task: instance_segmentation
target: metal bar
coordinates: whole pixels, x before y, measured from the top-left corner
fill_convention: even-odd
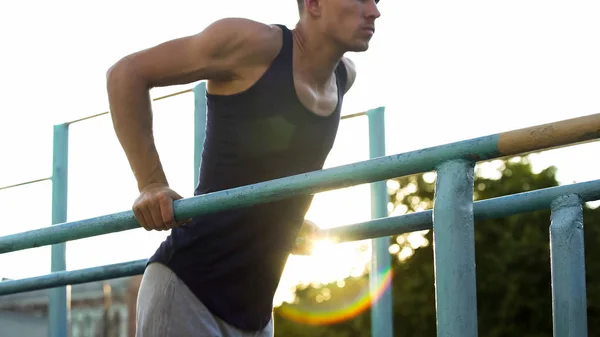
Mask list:
[[[0,191],[23,186],[40,182],[47,181],[53,179],[50,177],[46,177],[48,178],[43,178],[15,184],[6,186],[0,187]]]
[[[477,310],[474,235],[473,195],[474,179],[474,163],[463,160],[454,160],[442,164],[438,168],[433,212],[434,248],[436,307],[438,336],[451,337],[477,337]]]
[[[271,201],[279,200],[299,194],[312,194],[361,184],[434,170],[440,164],[449,160],[460,159],[476,160],[480,161],[498,158],[508,154],[499,151],[498,145],[506,133],[486,136],[394,155],[387,156],[337,167],[273,180],[175,201],[175,218],[182,219],[237,207],[243,207]],[[0,239],[0,253],[36,247],[61,242],[139,228],[132,211],[127,211],[65,224],[50,231],[42,229],[12,235]],[[583,141],[597,136],[586,127],[579,130],[573,130],[572,135],[565,140]],[[593,122],[590,117],[586,117],[589,122]],[[505,147],[505,151],[510,151],[510,147]],[[564,136],[560,141],[565,141]]]
[[[345,115],[341,116],[341,120],[349,119],[362,116],[366,116],[368,112],[364,111],[362,112],[361,112]],[[375,108],[374,110],[376,110]]]
[[[164,99],[173,97],[181,95],[187,93],[193,92],[193,88],[188,88],[190,89],[187,89],[169,94],[157,97],[152,99],[152,101],[159,101]]]
[[[500,134],[498,145],[498,150],[505,155],[509,155],[524,154],[529,152],[560,147],[570,144],[576,144],[600,138],[600,113],[551,123],[505,132]]]
[[[203,148],[206,134],[207,112],[206,86],[206,82],[202,82],[193,88],[195,105],[194,112],[194,187],[196,187],[199,182],[200,171],[202,159]]]
[[[479,157],[486,157],[493,153],[497,138],[487,137],[450,146],[441,146],[429,149],[373,159],[341,166],[239,187],[178,200],[174,201],[174,210],[177,219],[183,219],[239,207],[243,207],[292,197],[298,194],[310,194],[398,177],[433,170],[437,164],[457,157],[472,157],[475,150],[480,150]],[[43,228],[0,238],[0,253],[30,248],[133,229],[140,227],[131,210],[58,225],[50,230]]]
[[[517,214],[549,208],[553,200],[562,195],[569,194],[578,194],[582,201],[600,200],[600,180],[585,182],[548,188],[474,202],[473,208],[475,219],[480,220],[500,218]],[[354,224],[322,230],[321,235],[335,242],[344,242],[371,239],[379,237],[432,229],[432,210],[428,210],[397,216],[386,217]],[[30,288],[34,278],[15,280],[0,282],[0,296],[16,292],[24,292],[38,289],[40,288]],[[131,276],[128,272],[120,275],[118,264],[115,271],[100,279],[95,278],[89,280],[94,281],[127,276]],[[41,277],[51,278],[53,283],[46,283],[52,286],[57,286],[69,284],[64,277],[56,278],[50,274]],[[82,270],[77,272],[86,275],[87,271],[93,274],[97,272],[96,268]],[[142,267],[136,275],[144,273]],[[103,266],[107,268],[111,266]]]
[[[85,121],[99,117],[110,114],[109,113],[109,111],[105,111],[105,112],[95,114],[84,117],[78,119],[72,120],[66,123],[67,124],[74,124],[80,122]]]
[[[123,277],[139,275],[143,274],[147,260],[140,260],[110,265],[101,266],[71,271],[63,271],[45,275],[19,280],[12,280],[0,282],[0,295],[6,295],[45,289],[55,289],[55,287],[62,287],[66,285],[72,285]]]
[[[103,112],[88,116],[77,119],[67,122],[65,123],[71,125],[72,124],[92,119],[98,117],[102,116],[107,115],[111,112],[108,111],[104,111],[106,112]],[[152,101],[157,101],[176,96],[187,93],[192,92],[193,89],[187,89],[180,91],[176,92],[162,96],[157,97],[152,99]]]
[[[67,221],[67,202],[68,180],[68,158],[69,136],[69,128],[68,124],[54,125],[53,165],[52,188],[52,224],[56,225]],[[49,294],[49,318],[50,337],[67,337],[67,290],[65,286],[60,288],[52,289]],[[57,243],[51,246],[51,271],[54,272],[66,271],[66,243]]]
[[[584,202],[600,200],[600,180],[584,182],[542,189],[516,194],[483,200],[475,202],[473,206],[475,220],[495,219],[538,210],[548,209],[554,199],[565,194],[578,194]],[[323,230],[320,234],[335,242],[345,242],[370,239],[378,237],[401,234],[417,231],[432,229],[432,209],[413,213],[343,226]]]
[[[584,251],[583,202],[578,195],[571,194],[557,198],[551,205],[550,247],[552,286],[553,335],[557,337],[587,337],[587,315],[585,257]]]
[[[371,270],[369,276],[371,299],[371,331],[373,337],[393,337],[393,320],[392,297],[391,286],[385,286],[383,293],[377,296],[383,284],[386,273],[391,267],[391,261],[389,251],[390,241],[390,237],[380,237],[372,240],[372,247]],[[369,137],[370,157],[371,159],[385,156],[385,109],[382,107],[367,112],[369,128]],[[372,219],[383,218],[388,216],[388,211],[387,206],[389,197],[387,191],[386,180],[371,183],[371,215]]]

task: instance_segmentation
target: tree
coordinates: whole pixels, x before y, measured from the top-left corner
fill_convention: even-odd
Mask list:
[[[475,240],[479,335],[489,337],[512,336],[552,336],[552,309],[549,241],[550,210],[543,210],[510,216],[505,218],[475,221]],[[393,304],[396,336],[436,336],[437,330],[436,324],[432,232],[408,234],[393,236],[390,251],[394,253]],[[534,174],[526,157],[503,161],[498,170],[499,177],[485,177],[479,171],[475,178],[475,199],[479,200],[559,185],[555,177],[556,169],[551,167]],[[600,264],[594,258],[599,249],[596,244],[600,236],[600,227],[592,225],[600,222],[600,210],[584,207],[584,214],[588,312],[588,328],[590,336],[600,334],[600,322],[597,318],[600,307],[600,288],[595,281],[600,277]],[[430,209],[433,205],[435,177],[433,173],[397,178],[392,185],[390,199],[401,213]],[[330,337],[355,336],[370,336],[370,319],[368,310],[354,319],[333,325],[309,326],[292,322],[276,315],[276,336]],[[320,289],[309,288],[299,290],[299,306],[313,304]],[[367,277],[346,280],[346,286],[364,287]],[[343,297],[343,291],[337,287],[338,291],[331,293],[331,300],[335,300],[336,296]],[[336,285],[327,285],[326,288],[336,289]]]

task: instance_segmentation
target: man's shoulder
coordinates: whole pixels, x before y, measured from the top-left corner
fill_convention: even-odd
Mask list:
[[[234,17],[226,17],[215,21],[209,26],[221,29],[226,30],[230,32],[237,32],[241,34],[252,35],[258,34],[259,36],[263,36],[266,34],[273,34],[281,29],[276,25],[263,23],[261,22],[246,18]]]
[[[348,92],[353,85],[355,81],[356,77],[356,68],[355,64],[352,60],[345,56],[342,59],[342,63],[343,63],[346,69],[347,77],[347,82],[345,90],[345,92]]]
[[[234,17],[228,17],[213,22],[210,27],[212,31],[232,37],[228,42],[233,46],[237,47],[241,44],[248,47],[254,53],[262,51],[268,53],[276,51],[281,47],[282,35],[281,28],[276,25],[259,22],[251,19]]]

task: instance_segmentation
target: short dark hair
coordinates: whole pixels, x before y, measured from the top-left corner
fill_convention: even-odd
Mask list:
[[[300,13],[302,12],[304,5],[304,0],[297,0],[298,8]]]

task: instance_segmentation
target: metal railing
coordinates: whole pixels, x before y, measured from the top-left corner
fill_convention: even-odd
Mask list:
[[[375,243],[387,243],[386,236],[427,229],[434,230],[435,295],[438,331],[439,336],[468,337],[477,336],[477,313],[474,238],[474,223],[476,219],[498,218],[525,212],[550,208],[551,270],[554,332],[555,336],[587,336],[586,293],[583,236],[583,202],[600,200],[600,180],[591,181],[543,189],[474,202],[474,167],[477,162],[600,139],[600,114],[581,117],[457,142],[394,155],[386,155],[383,140],[383,107],[362,114],[369,116],[371,159],[359,162],[179,200],[174,205],[176,218],[180,219],[287,198],[299,194],[312,194],[371,182],[374,203],[372,209],[373,220],[325,230],[323,234],[339,242],[369,239],[383,240]],[[4,253],[139,228],[131,210],[79,221],[60,223],[48,228],[37,229],[0,238],[0,253]],[[54,271],[50,274],[26,279],[0,282],[0,295],[15,293],[141,274],[144,270],[145,260],[71,271]],[[437,170],[434,207],[430,210],[398,216],[387,216],[387,194],[384,180]],[[392,337],[391,296],[389,292],[372,304],[373,337]],[[387,246],[379,245],[374,254],[371,277],[377,277],[378,271],[390,266]],[[205,119],[198,111],[205,104],[202,84],[195,88],[197,133],[203,130]],[[196,145],[203,144],[203,134],[196,133]],[[195,160],[195,171],[200,163],[198,155]]]
[[[4,290],[0,290],[2,294],[50,288],[49,318],[51,337],[65,337],[67,333],[68,301],[64,285],[82,283],[105,279],[110,275],[114,275],[109,278],[136,275],[143,273],[145,260],[98,267],[74,272],[65,272],[66,266],[64,241],[76,240],[76,238],[53,240],[54,235],[66,231],[76,230],[70,234],[80,233],[77,239],[109,233],[99,230],[97,226],[88,227],[82,226],[82,221],[72,228],[61,225],[20,234],[29,236],[34,244],[21,246],[27,240],[17,239],[18,243],[14,245],[10,242],[14,236],[8,236],[4,238],[9,246],[5,252],[31,248],[52,244],[51,259],[51,268],[52,274],[40,277],[22,280],[18,280],[15,288],[12,281],[2,284]],[[52,224],[66,224],[67,201],[69,125],[106,115],[110,112],[103,112],[54,126],[54,150],[53,170],[52,183]],[[198,184],[207,117],[206,94],[206,83],[202,82],[192,88],[152,99],[156,101],[190,92],[194,93],[194,184]],[[370,156],[375,157],[385,155],[384,107],[342,116],[342,120],[365,116],[368,120],[369,130]],[[385,289],[377,302],[371,306],[373,335],[392,336],[392,310],[391,289]],[[382,272],[390,268],[391,261],[388,251],[388,241],[384,238],[374,238],[371,269],[380,272],[370,275],[373,292],[381,281]],[[387,216],[387,195],[385,181],[372,183],[372,217]],[[137,223],[130,218],[127,223],[112,220],[124,214],[114,214],[105,218],[88,219],[89,222],[103,226],[107,224],[117,225],[111,231],[118,231],[138,228]],[[5,187],[12,188],[31,183],[28,182]]]

